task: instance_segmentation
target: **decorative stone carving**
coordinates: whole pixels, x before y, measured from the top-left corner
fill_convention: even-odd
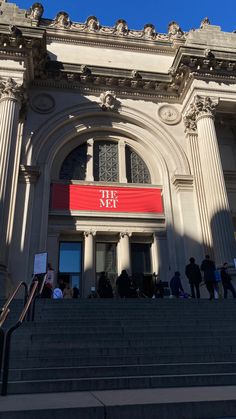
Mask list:
[[[86,23],[86,27],[89,32],[95,32],[99,30],[100,26],[99,22],[97,18],[98,17],[93,16],[89,16],[91,17],[88,17]]]
[[[91,70],[85,65],[83,65],[85,64],[81,65],[81,73],[84,75],[90,75],[91,74]]]
[[[71,24],[71,21],[69,16],[67,12],[62,11],[57,14],[53,23],[52,22],[52,26],[59,28],[67,29],[70,28]]]
[[[169,23],[168,28],[168,34],[170,38],[176,39],[180,39],[184,37],[184,33],[178,23],[174,21],[173,21]]]
[[[114,92],[110,91],[106,91],[106,92],[101,94],[100,97],[101,103],[102,103],[101,107],[103,111],[112,110],[114,109],[116,100],[116,96]]]
[[[55,102],[54,98],[51,95],[44,93],[34,96],[31,101],[31,105],[34,111],[40,113],[49,113],[53,111],[55,107]]]
[[[197,119],[203,116],[207,115],[213,117],[215,113],[216,106],[218,105],[218,99],[213,99],[209,97],[204,97],[196,96],[194,101],[195,102],[190,105],[189,109],[186,113],[185,118],[184,116],[184,121],[186,129],[185,132],[196,131],[197,127],[197,122],[196,124]]]
[[[40,21],[41,18],[43,14],[44,10],[44,9],[41,3],[35,3],[31,6],[30,10],[29,15],[28,17],[33,20]]]
[[[165,123],[169,125],[174,125],[179,123],[181,119],[181,115],[179,111],[173,106],[169,105],[162,105],[158,110],[158,114],[161,120]]]
[[[201,29],[202,29],[207,26],[210,25],[210,21],[208,17],[206,17],[201,21],[200,28]]]
[[[122,36],[124,36],[128,34],[128,26],[125,20],[121,19],[120,19],[116,22],[115,27],[115,31],[113,32],[117,35]]]
[[[142,78],[140,74],[137,70],[132,70],[131,75],[132,79],[141,79]]]
[[[143,29],[143,37],[147,39],[154,39],[156,34],[154,25],[149,23],[145,25]]]
[[[0,99],[7,98],[12,99],[17,101],[22,102],[24,98],[24,91],[23,86],[18,85],[13,79],[9,77],[9,78],[4,81],[0,81]]]

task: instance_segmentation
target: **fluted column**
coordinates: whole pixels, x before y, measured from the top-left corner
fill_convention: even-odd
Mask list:
[[[204,183],[201,164],[201,159],[199,149],[198,139],[197,132],[192,131],[188,131],[187,135],[189,139],[190,148],[192,164],[194,177],[196,194],[199,207],[199,215],[202,233],[205,254],[211,254],[213,246],[212,236],[210,226],[207,208],[206,196],[205,194]]]
[[[19,163],[21,144],[21,135],[18,134],[19,113],[23,96],[23,92],[22,87],[17,85],[17,83],[12,79],[10,78],[5,81],[0,81],[0,269],[2,273],[7,270],[7,252],[11,235],[10,231],[12,227],[10,224],[14,217],[15,201],[16,192],[18,180]]]
[[[226,261],[233,262],[233,258],[235,254],[235,243],[233,226],[224,177],[219,149],[214,122],[214,117],[215,109],[217,105],[217,101],[208,97],[203,97],[196,96],[194,102],[191,106],[186,116],[185,121],[192,119],[196,125],[198,136],[199,155],[201,163],[203,187],[204,187],[206,204],[210,229],[212,237],[215,257],[217,263],[222,263]]]
[[[130,241],[131,233],[127,232],[121,232],[120,235],[120,270],[126,270],[128,274],[131,274],[131,260],[130,245]]]
[[[85,231],[84,234],[84,264],[83,281],[82,292],[84,297],[85,297],[90,294],[91,290],[91,287],[95,287],[96,286],[95,267],[95,254],[94,237],[97,233],[93,231]]]

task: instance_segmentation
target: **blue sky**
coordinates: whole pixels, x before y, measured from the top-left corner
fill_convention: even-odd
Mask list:
[[[198,0],[194,1],[186,0],[170,0],[166,1],[150,0],[91,0],[84,1],[70,0],[34,0],[41,2],[45,9],[44,17],[54,18],[57,12],[64,10],[69,13],[72,21],[80,22],[84,22],[88,16],[93,15],[97,16],[103,26],[113,26],[117,19],[122,18],[126,20],[130,29],[142,29],[145,23],[153,23],[157,31],[163,33],[167,32],[168,23],[173,20],[179,23],[183,30],[187,31],[192,28],[198,28],[203,17],[208,16],[212,24],[221,26],[222,30],[231,32],[236,29],[236,25],[235,0],[227,0],[223,1],[217,0]],[[35,2],[31,0],[13,0],[20,8],[27,9]]]

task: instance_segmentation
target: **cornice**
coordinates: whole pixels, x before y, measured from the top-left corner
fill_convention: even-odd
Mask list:
[[[75,45],[80,45],[92,47],[102,48],[107,47],[105,48],[124,50],[141,52],[151,54],[158,54],[174,56],[176,52],[171,42],[167,41],[159,42],[158,43],[148,42],[145,40],[138,39],[131,40],[123,39],[119,40],[111,38],[94,37],[93,34],[90,38],[88,34],[76,34],[76,37],[71,35],[66,37],[55,33],[47,33],[47,43],[49,44],[55,42],[66,44]]]

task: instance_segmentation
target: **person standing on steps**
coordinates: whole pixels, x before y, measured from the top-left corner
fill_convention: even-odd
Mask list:
[[[223,266],[221,269],[221,278],[224,291],[224,299],[227,299],[228,291],[229,290],[230,290],[233,296],[233,298],[236,298],[236,292],[231,282],[232,280],[232,279],[227,269],[228,269],[228,264],[226,261],[223,265]]]
[[[185,273],[189,281],[190,286],[191,290],[191,294],[192,298],[193,298],[197,297],[199,300],[200,296],[200,293],[199,286],[202,280],[201,272],[199,267],[200,266],[195,263],[195,259],[192,257],[190,257],[189,261],[191,262],[186,266]],[[195,296],[195,292],[196,290],[196,294]]]
[[[215,272],[216,268],[215,263],[213,260],[211,260],[209,255],[206,255],[204,260],[202,261],[201,266],[201,271],[203,272],[204,276],[204,281],[207,289],[209,293],[209,298],[210,300],[214,299],[214,288]]]

